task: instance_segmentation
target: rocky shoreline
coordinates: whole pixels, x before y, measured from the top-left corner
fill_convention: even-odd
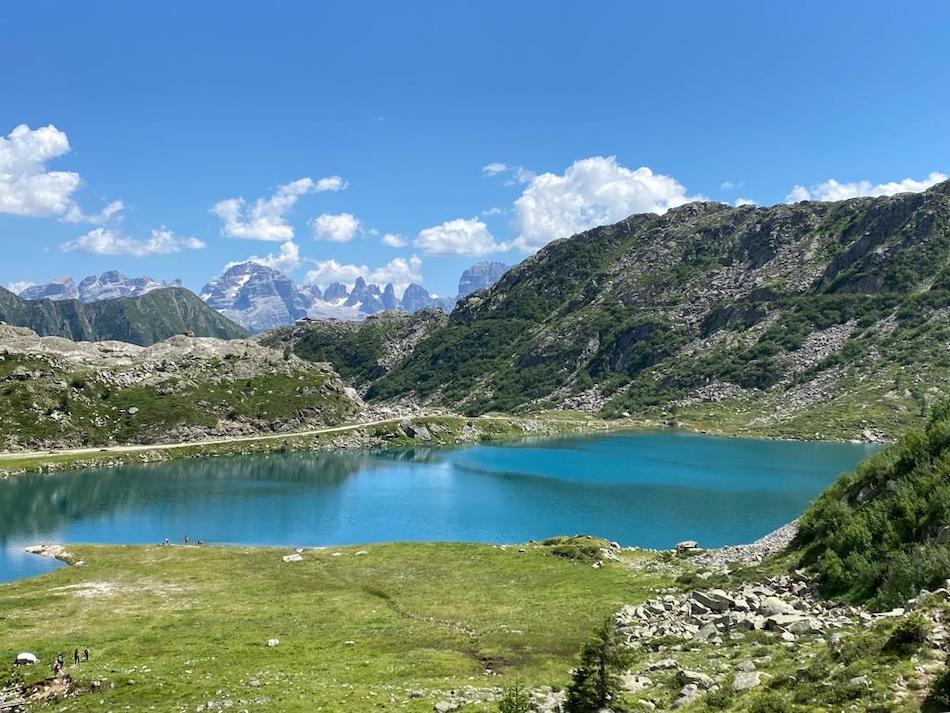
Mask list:
[[[690,561],[698,567],[704,567],[714,571],[727,571],[736,565],[743,566],[754,566],[759,564],[767,558],[783,551],[791,544],[798,532],[798,518],[767,534],[751,543],[739,545],[727,546],[703,552],[696,556]]]

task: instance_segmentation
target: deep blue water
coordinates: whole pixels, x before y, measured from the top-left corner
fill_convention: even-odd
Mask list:
[[[8,581],[51,569],[51,561],[21,553],[25,545],[43,542],[81,543],[154,543],[186,537],[216,543],[308,546],[414,540],[520,542],[559,534],[592,533],[629,545],[666,548],[683,539],[697,539],[704,547],[749,542],[799,515],[821,490],[875,449],[864,445],[727,439],[665,431],[652,433],[619,434],[453,449],[418,449],[390,452],[289,454],[179,461],[160,465],[27,476],[0,482],[0,581]]]

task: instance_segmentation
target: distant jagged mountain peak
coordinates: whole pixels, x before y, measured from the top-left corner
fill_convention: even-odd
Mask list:
[[[477,290],[490,288],[510,269],[507,264],[495,261],[483,261],[473,265],[462,273],[458,286],[458,298],[460,299],[467,296]]]
[[[136,297],[158,289],[181,286],[181,280],[167,281],[160,281],[147,276],[129,278],[118,271],[113,270],[97,275],[90,275],[81,280],[77,286],[73,279],[67,276],[56,278],[44,284],[31,286],[21,291],[19,295],[22,299],[33,300],[45,299],[56,300],[76,299],[86,304],[102,300],[120,297]]]
[[[281,270],[253,261],[229,264],[221,274],[204,285],[198,296],[208,306],[252,332],[258,332],[293,323],[306,316],[319,319],[357,320],[386,311],[415,312],[422,309],[439,309],[447,313],[453,310],[458,300],[473,291],[490,287],[508,269],[505,264],[494,262],[483,262],[472,266],[461,276],[459,297],[437,297],[419,284],[410,284],[399,297],[393,284],[380,285],[369,282],[362,276],[356,278],[351,289],[340,282],[331,283],[323,290],[315,284],[299,285]],[[81,279],[78,285],[68,276],[57,278],[43,285],[32,285],[19,294],[25,300],[78,300],[86,304],[121,297],[137,297],[162,288],[181,287],[181,280],[162,281],[146,276],[130,278],[115,269]]]
[[[218,277],[208,283],[202,288],[199,297],[215,310],[252,331],[261,331],[283,324],[288,324],[306,315],[308,306],[314,300],[311,295],[299,289],[289,277],[280,271],[253,261],[248,261],[231,265]]]
[[[79,298],[82,302],[87,303],[118,297],[133,297],[142,295],[157,289],[181,286],[181,280],[174,280],[170,282],[156,280],[148,276],[129,278],[115,270],[102,273],[97,277],[93,275],[83,279],[78,286]]]
[[[399,298],[393,284],[380,285],[368,282],[362,275],[356,278],[351,289],[339,282],[329,284],[322,290],[314,284],[298,285],[289,277],[280,271],[252,261],[231,264],[221,275],[204,286],[199,296],[210,306],[255,333],[289,324],[306,316],[319,319],[357,320],[387,311],[400,311],[413,313],[422,309],[439,309],[447,313],[454,309],[458,297],[436,297],[419,284],[410,284]],[[507,270],[507,265],[495,262],[484,262],[473,266],[464,273],[460,282],[468,292],[489,287]]]
[[[345,285],[338,282],[334,282],[327,286],[328,287],[324,290],[323,299],[329,302],[333,302],[346,299],[348,295],[348,291]]]
[[[79,292],[73,279],[67,276],[51,279],[48,283],[28,287],[19,292],[19,296],[24,299],[31,300],[47,299],[54,300],[58,300],[79,299]]]

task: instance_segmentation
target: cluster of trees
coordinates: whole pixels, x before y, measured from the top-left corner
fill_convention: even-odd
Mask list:
[[[822,494],[802,518],[797,543],[802,552],[802,563],[817,567],[826,595],[866,602],[879,609],[897,606],[918,593],[920,589],[941,586],[950,572],[950,410],[950,404],[936,410],[924,430],[908,434],[901,441],[862,463],[856,472],[843,477]]]

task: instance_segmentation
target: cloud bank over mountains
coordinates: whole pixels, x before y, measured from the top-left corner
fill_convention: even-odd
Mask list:
[[[797,202],[805,200],[824,201],[833,201],[861,197],[890,196],[905,192],[921,192],[941,182],[948,180],[948,175],[940,172],[931,172],[926,178],[919,180],[908,178],[898,181],[874,184],[866,180],[847,182],[839,182],[833,179],[808,187],[800,185],[795,185],[786,197],[786,202]]]
[[[438,259],[451,256],[484,257],[496,254],[530,254],[555,239],[567,237],[599,225],[614,223],[634,213],[662,213],[688,202],[709,199],[688,189],[682,181],[646,166],[628,168],[615,156],[591,156],[574,161],[561,171],[538,171],[517,163],[494,161],[482,165],[481,176],[503,188],[514,189],[508,207],[472,205],[472,217],[448,217],[443,222],[416,230],[415,235],[377,228],[350,211],[308,213],[297,217],[298,224],[306,224],[314,241],[321,245],[319,257],[305,257],[297,240],[294,211],[304,196],[343,192],[350,184],[340,176],[302,177],[277,186],[269,194],[249,200],[239,196],[216,201],[208,209],[219,221],[222,237],[280,243],[276,249],[227,263],[226,268],[248,260],[286,273],[306,268],[306,279],[315,285],[354,281],[357,276],[401,289],[422,279],[422,256]],[[179,234],[163,224],[137,233],[122,226],[128,206],[115,198],[96,211],[85,211],[75,197],[84,184],[78,171],[55,169],[52,164],[70,154],[71,146],[66,133],[51,124],[34,129],[21,123],[0,139],[0,213],[29,218],[52,218],[62,223],[96,226],[59,245],[60,251],[141,258],[200,250],[208,246],[207,239]],[[824,201],[922,191],[949,178],[946,172],[934,171],[923,177],[881,182],[862,180],[841,181],[833,178],[811,185],[795,184],[783,198],[787,203],[805,200]],[[327,251],[349,244],[357,251],[375,255],[374,247],[406,251],[372,268],[364,259],[346,263]],[[728,202],[738,207],[760,203],[745,180],[721,180],[719,190],[734,192]]]

